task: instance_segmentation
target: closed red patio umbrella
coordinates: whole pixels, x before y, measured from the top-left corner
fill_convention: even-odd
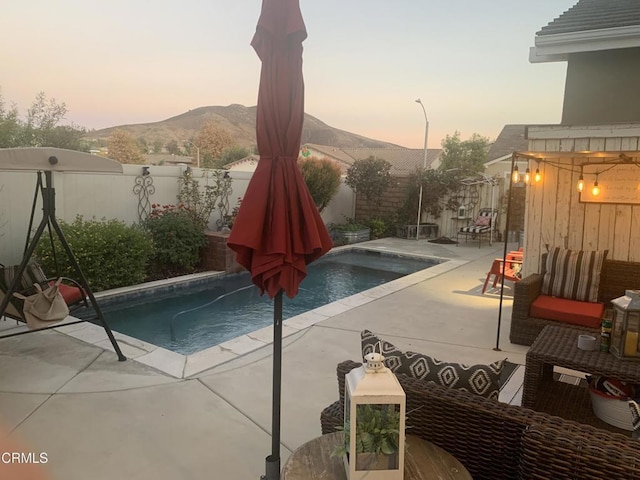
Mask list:
[[[263,0],[262,9],[254,37],[251,43],[262,63],[257,109],[256,132],[260,160],[249,184],[227,244],[237,253],[237,261],[250,271],[254,283],[274,301],[272,454],[266,458],[266,478],[277,480],[280,474],[280,401],[282,329],[282,291],[292,298],[297,294],[299,285],[306,275],[306,265],[326,253],[332,246],[332,242],[297,166],[304,116],[304,87],[302,71],[302,42],[307,35],[298,0]]]

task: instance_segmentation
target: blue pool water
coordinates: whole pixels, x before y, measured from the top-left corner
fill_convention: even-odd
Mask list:
[[[113,330],[186,355],[199,351],[272,324],[273,320],[273,301],[266,295],[260,296],[257,287],[252,285],[248,272],[215,278],[206,284],[195,287],[180,288],[165,294],[151,294],[122,302],[100,301],[106,319]],[[283,319],[289,318],[329,303],[437,264],[438,260],[403,257],[362,250],[353,250],[325,256],[308,267],[308,275],[301,284],[299,293],[293,300],[284,296],[283,309]]]

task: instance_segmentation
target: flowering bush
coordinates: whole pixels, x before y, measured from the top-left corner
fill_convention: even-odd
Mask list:
[[[242,197],[238,197],[236,206],[232,209],[231,214],[227,215],[224,215],[224,220],[226,224],[227,227],[231,229],[232,228],[239,211],[242,200]]]
[[[152,261],[152,269],[155,275],[159,274],[164,276],[179,273],[189,273],[193,272],[201,257],[201,250],[207,242],[200,223],[191,215],[189,207],[182,204],[177,205],[159,205],[153,204],[151,213],[148,218],[143,224],[144,228],[149,232],[154,244],[154,255]]]
[[[153,251],[153,244],[146,232],[135,226],[129,226],[118,220],[84,220],[82,216],[77,216],[72,223],[59,221],[60,226],[92,290],[97,291],[136,284],[145,280],[147,267]],[[78,275],[70,263],[58,238],[54,237],[55,252],[60,268],[56,269],[51,243],[48,236],[43,236],[36,249],[36,256],[47,275],[53,276],[57,272],[62,276],[78,279]]]

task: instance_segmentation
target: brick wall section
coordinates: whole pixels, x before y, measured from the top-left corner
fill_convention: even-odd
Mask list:
[[[227,245],[229,234],[220,232],[205,232],[207,239],[207,244],[205,247],[203,258],[204,267],[208,270],[224,271],[228,273],[236,273],[244,270],[244,267],[237,263],[235,259],[235,252],[230,249]]]
[[[374,217],[378,216],[385,218],[399,211],[406,199],[409,181],[409,177],[392,177],[392,183],[383,194],[381,203],[378,210],[372,209],[371,215]],[[356,202],[355,217],[356,221],[366,221],[369,217],[369,211],[367,205],[366,198],[362,195],[356,195]]]

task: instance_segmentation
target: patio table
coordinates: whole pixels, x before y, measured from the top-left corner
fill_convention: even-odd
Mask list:
[[[331,456],[331,452],[338,443],[343,441],[343,432],[336,432],[315,438],[301,446],[290,456],[283,468],[280,480],[347,480],[346,471],[341,457]],[[439,447],[418,437],[407,435],[406,441],[408,446],[405,456],[404,480],[425,480],[429,479],[454,480],[472,480],[471,476],[464,466],[453,456]]]
[[[629,436],[629,432],[615,427],[599,419],[593,412],[590,397],[584,381],[579,385],[573,385],[554,380],[554,367],[562,367],[590,374],[617,378],[625,382],[640,383],[640,362],[620,359],[610,353],[597,350],[588,351],[577,348],[578,336],[582,334],[592,335],[599,338],[599,330],[591,329],[580,329],[557,326],[546,326],[538,336],[526,355],[526,359],[522,406],[619,433]]]

